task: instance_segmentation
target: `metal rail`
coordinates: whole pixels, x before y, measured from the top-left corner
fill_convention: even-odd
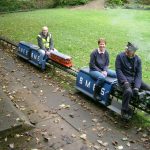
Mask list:
[[[12,46],[16,47],[17,48],[18,47],[18,43],[15,42],[10,40],[10,39],[7,38],[3,36],[0,36],[0,41],[2,41],[6,43],[11,45]]]
[[[77,76],[78,72],[79,71],[74,68],[68,68],[61,65],[51,60],[49,60],[46,64],[46,66],[48,66],[52,65],[66,72],[75,77]],[[18,43],[15,42],[10,40],[10,39],[7,38],[3,36],[0,36],[0,43],[1,41],[5,43],[6,43],[6,44],[11,46],[12,47],[18,48],[16,47],[18,47]]]

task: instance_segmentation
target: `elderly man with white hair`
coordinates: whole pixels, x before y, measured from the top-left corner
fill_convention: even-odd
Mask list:
[[[41,49],[45,51],[45,54],[50,55],[51,50],[55,50],[54,47],[52,36],[52,34],[48,32],[48,28],[49,27],[46,26],[42,27],[42,33],[41,31],[37,37],[38,45]]]

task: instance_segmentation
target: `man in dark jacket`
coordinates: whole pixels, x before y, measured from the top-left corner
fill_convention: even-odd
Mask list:
[[[133,96],[137,96],[140,88],[147,89],[145,90],[150,90],[149,86],[143,83],[142,80],[142,71],[141,60],[135,53],[138,48],[133,44],[129,42],[128,43],[125,52],[123,52],[117,55],[116,61],[115,63],[116,71],[118,82],[121,87],[123,90],[123,96],[121,113],[122,117],[126,119],[130,119],[132,116],[132,111],[129,107],[129,103],[132,97]]]

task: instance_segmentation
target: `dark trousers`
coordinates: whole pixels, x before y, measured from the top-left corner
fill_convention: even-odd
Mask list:
[[[131,87],[127,89],[123,89],[123,93],[122,108],[123,111],[128,111],[129,109],[129,103],[131,99],[133,96],[133,91]],[[143,90],[150,91],[150,85],[147,84],[142,81],[141,86],[141,88],[139,89]]]

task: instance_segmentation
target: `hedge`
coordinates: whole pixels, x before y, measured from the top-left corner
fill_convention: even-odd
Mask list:
[[[59,6],[70,5],[79,5],[87,3],[87,2],[91,0],[0,0],[0,12],[4,12],[23,10],[37,9],[44,8],[50,8]]]

